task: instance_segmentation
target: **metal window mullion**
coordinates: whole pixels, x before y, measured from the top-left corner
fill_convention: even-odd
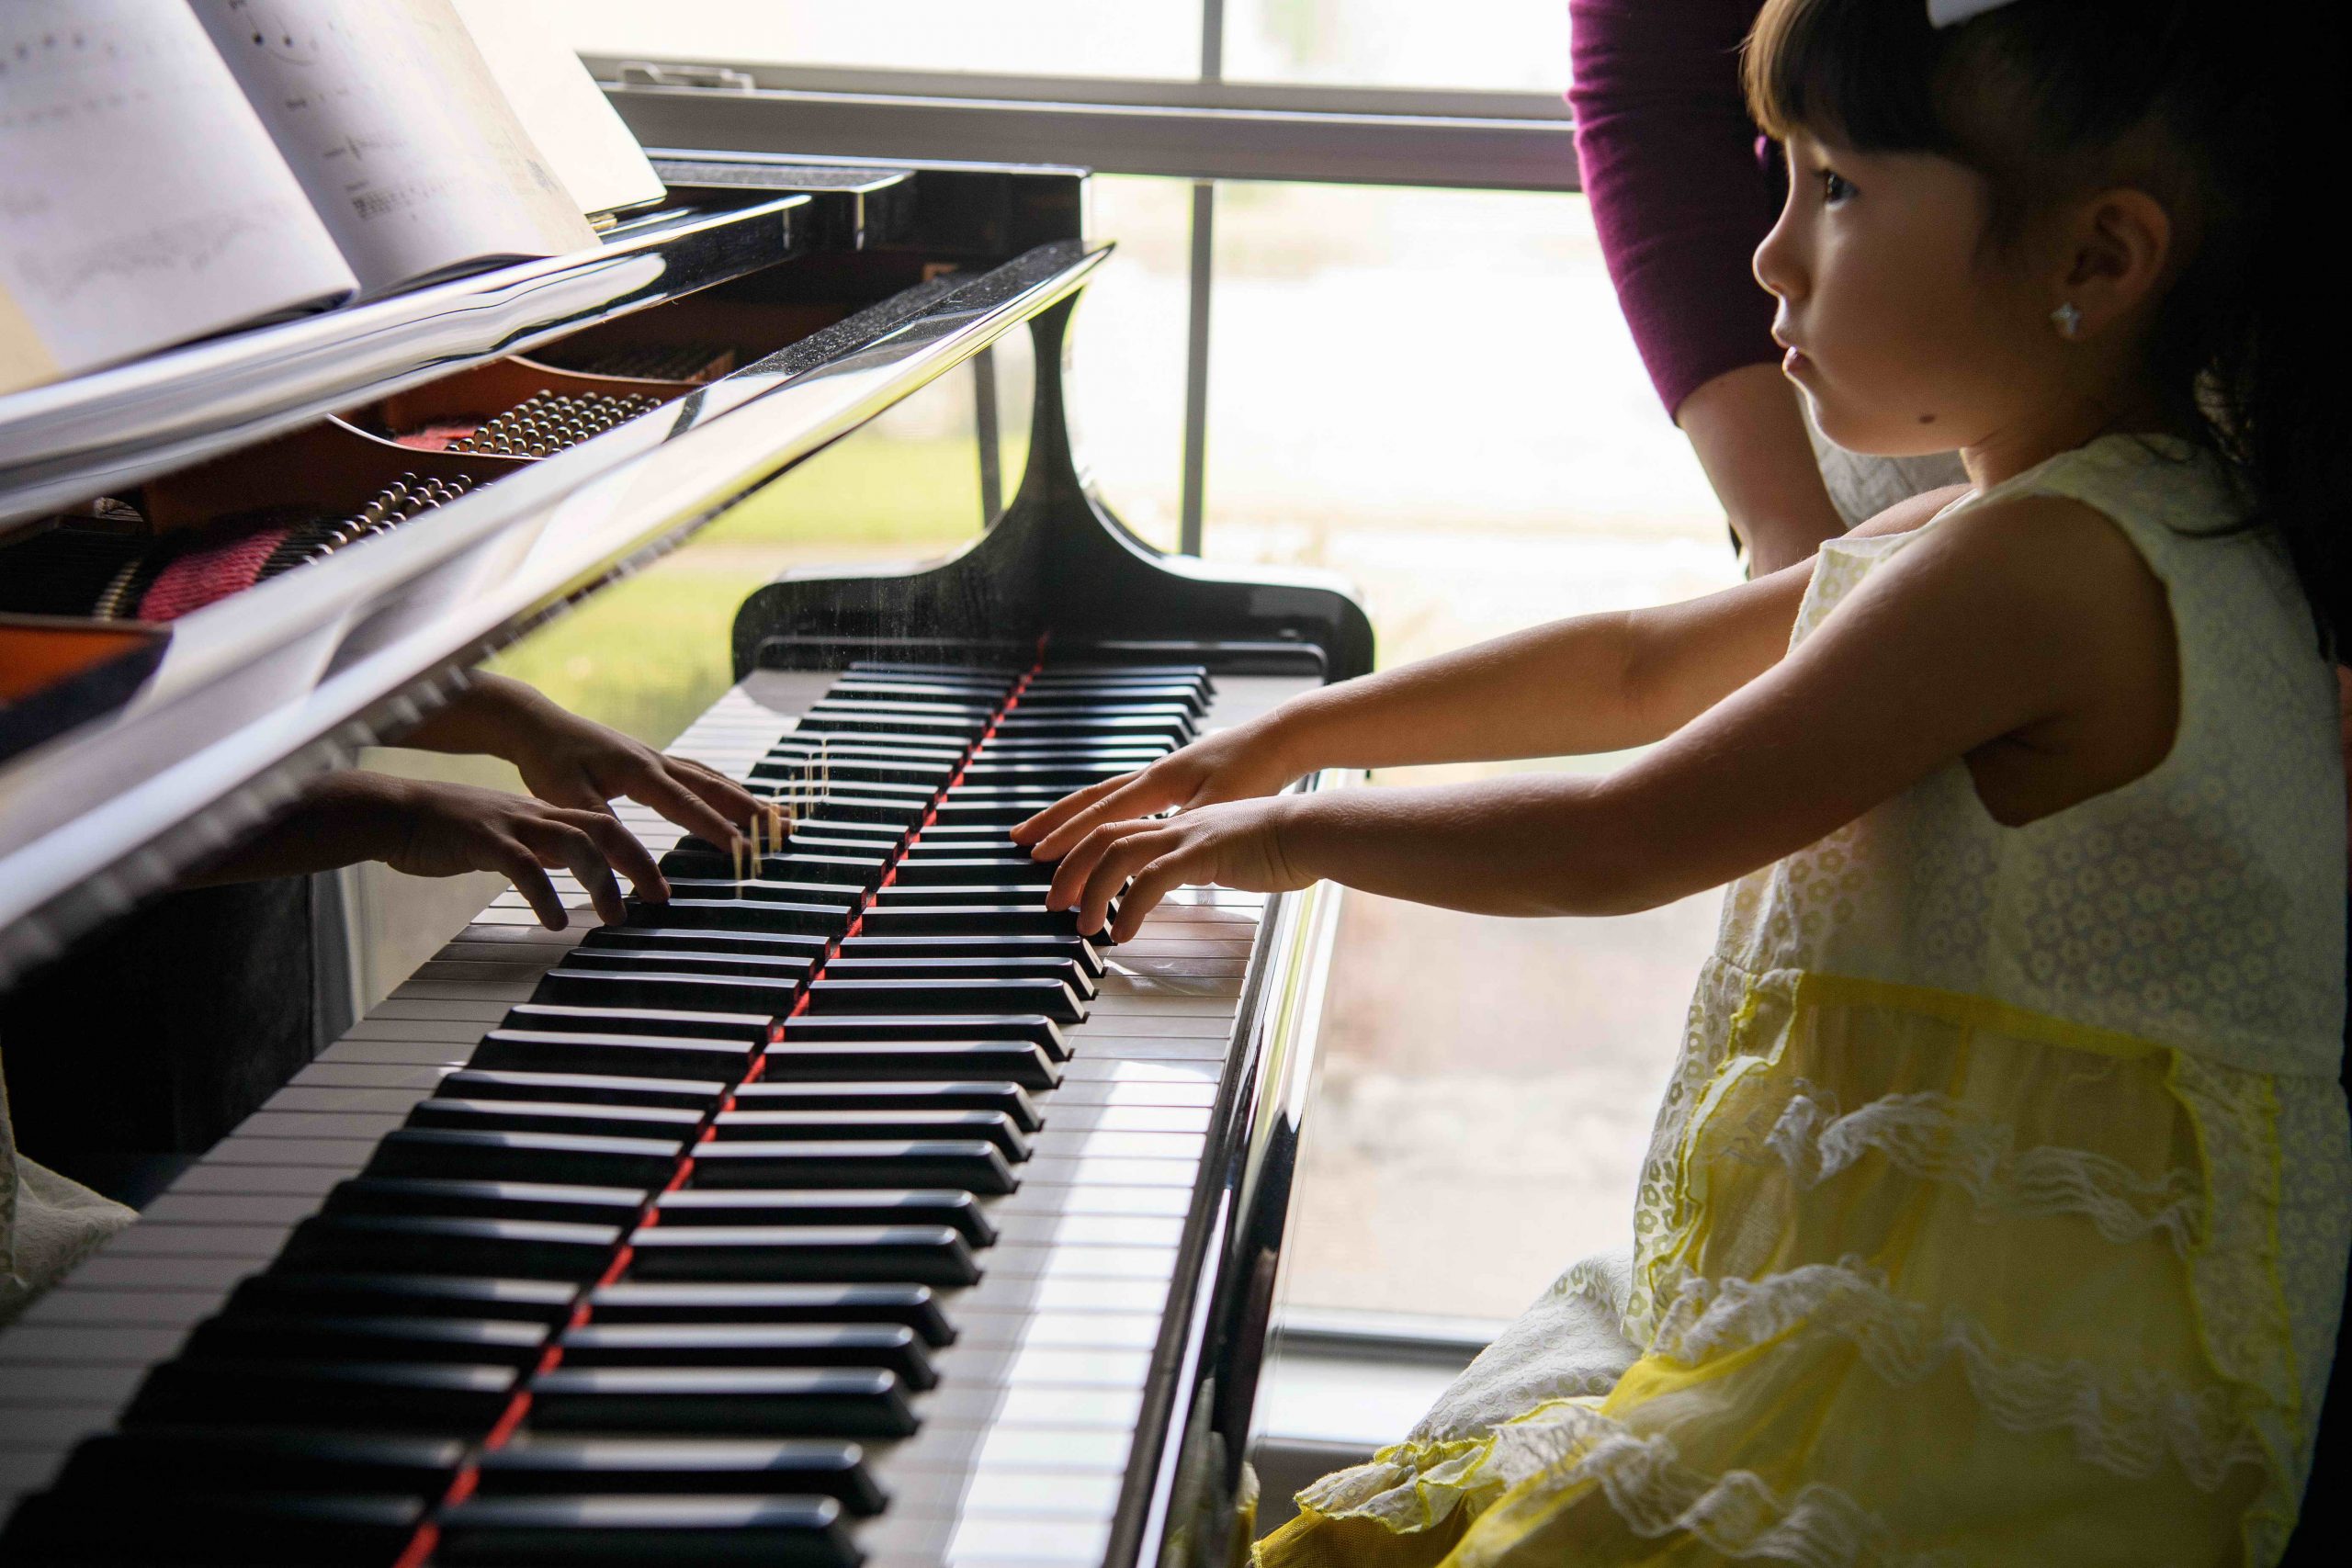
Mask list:
[[[1214,227],[1216,186],[1212,180],[1195,181],[1192,194],[1183,455],[1180,513],[1179,553],[1197,557],[1203,553],[1210,310],[1214,280]],[[1202,0],[1201,83],[1213,84],[1221,80],[1224,29],[1224,0]]]

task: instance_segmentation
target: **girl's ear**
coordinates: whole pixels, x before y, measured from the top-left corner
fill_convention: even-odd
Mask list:
[[[2160,202],[2143,190],[2120,186],[2094,195],[2077,205],[2055,309],[2064,314],[2072,306],[2070,336],[2087,339],[2130,317],[2154,300],[2168,264],[2174,238],[2172,219]]]

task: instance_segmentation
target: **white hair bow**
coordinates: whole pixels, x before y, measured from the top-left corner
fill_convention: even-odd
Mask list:
[[[1929,21],[1933,27],[1939,29],[1960,24],[2009,4],[2012,0],[1928,0],[1927,8]]]

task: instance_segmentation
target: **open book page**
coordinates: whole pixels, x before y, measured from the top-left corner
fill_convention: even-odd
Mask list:
[[[367,293],[378,294],[480,261],[558,254],[595,245],[594,234],[507,105],[450,0],[371,0],[366,5],[321,5],[301,0],[190,0]]]
[[[576,53],[564,42],[560,18],[550,0],[456,0],[457,7],[497,83],[536,145],[584,213],[596,216],[659,201],[665,194],[663,185],[638,142]]]
[[[355,279],[198,21],[182,6],[150,0],[8,0],[0,6],[0,392],[77,373],[255,319],[349,294]]]

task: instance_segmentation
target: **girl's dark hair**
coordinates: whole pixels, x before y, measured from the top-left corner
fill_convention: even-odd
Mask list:
[[[1925,152],[1951,157],[1984,175],[1991,194],[1990,243],[2011,237],[2043,205],[2109,186],[2133,185],[2162,201],[2174,220],[2180,269],[2152,325],[2153,368],[2183,421],[2230,467],[2253,502],[2252,524],[2275,529],[2286,547],[2327,648],[2352,635],[2352,488],[2339,479],[2337,454],[2352,433],[2352,309],[2319,236],[2342,206],[2340,101],[2352,78],[2343,0],[2018,0],[1950,28],[1930,26],[1925,0],[1768,0],[1747,43],[1744,73],[1752,114],[1776,138],[1802,128],[1861,152]]]

